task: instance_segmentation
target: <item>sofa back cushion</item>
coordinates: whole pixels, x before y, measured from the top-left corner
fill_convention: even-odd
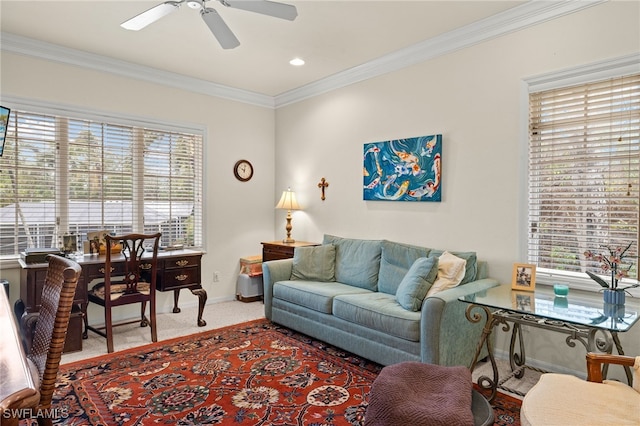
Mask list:
[[[381,240],[365,240],[345,238],[329,235],[325,235],[323,239],[323,244],[333,244],[336,249],[335,276],[337,282],[371,290],[376,292],[377,286],[381,255]]]
[[[411,267],[418,258],[429,256],[430,249],[426,248],[383,240],[381,246],[381,254],[380,269],[378,279],[378,291],[394,295],[403,279]]]
[[[477,257],[476,252],[463,252],[449,251],[449,253],[466,260],[465,273],[460,285],[476,280],[477,270]],[[446,250],[440,250],[432,249],[429,255],[438,257],[442,255]]]
[[[328,282],[335,281],[335,246],[331,244],[317,246],[303,247],[295,247],[292,265],[291,280],[299,280]]]

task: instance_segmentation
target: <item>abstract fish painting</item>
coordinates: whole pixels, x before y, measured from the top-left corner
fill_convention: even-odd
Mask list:
[[[410,201],[421,201],[440,202],[442,189],[442,135],[431,135],[411,138],[369,143],[364,144],[363,175],[363,200]]]

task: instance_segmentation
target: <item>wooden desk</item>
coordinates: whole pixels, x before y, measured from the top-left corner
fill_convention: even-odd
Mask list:
[[[0,291],[0,414],[0,424],[5,425],[18,425],[18,418],[11,415],[7,410],[31,409],[36,407],[40,399],[40,395],[37,384],[39,379],[33,376],[37,370],[31,370],[21,342],[19,331],[7,296],[4,291]]]
[[[208,295],[201,285],[201,262],[202,252],[193,250],[185,250],[163,251],[158,253],[158,274],[157,291],[174,291],[174,313],[180,312],[178,305],[179,294],[181,289],[188,289],[199,298],[199,305],[197,322],[198,326],[205,326],[206,322],[202,318],[204,307]],[[79,279],[74,298],[74,309],[71,317],[65,345],[65,352],[77,351],[82,349],[82,339],[87,339],[87,331],[82,329],[82,319],[86,319],[86,313],[88,302],[87,294],[88,288],[93,280],[104,280],[105,255],[85,255],[75,260],[82,266],[82,273]],[[20,315],[28,315],[39,311],[41,304],[41,295],[47,268],[47,263],[27,264],[20,258],[21,274],[20,299],[16,303],[16,312]],[[124,256],[112,256],[114,273],[122,272],[124,268]]]

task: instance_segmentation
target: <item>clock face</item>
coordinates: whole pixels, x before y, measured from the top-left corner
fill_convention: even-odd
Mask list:
[[[249,161],[245,160],[238,160],[234,166],[234,174],[237,179],[241,181],[245,182],[251,179],[253,175],[253,166]]]

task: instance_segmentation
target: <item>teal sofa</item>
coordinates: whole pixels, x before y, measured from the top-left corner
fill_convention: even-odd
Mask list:
[[[265,316],[272,321],[383,365],[389,365],[405,361],[414,361],[442,365],[470,365],[482,330],[482,322],[473,324],[466,319],[465,312],[467,304],[458,300],[460,296],[476,293],[498,285],[497,281],[488,277],[486,262],[478,261],[474,252],[451,252],[456,258],[464,259],[459,276],[465,275],[459,285],[424,297],[427,292],[443,273],[445,255],[444,251],[383,240],[364,240],[325,235],[321,246],[296,248],[294,258],[264,262],[263,271]]]

